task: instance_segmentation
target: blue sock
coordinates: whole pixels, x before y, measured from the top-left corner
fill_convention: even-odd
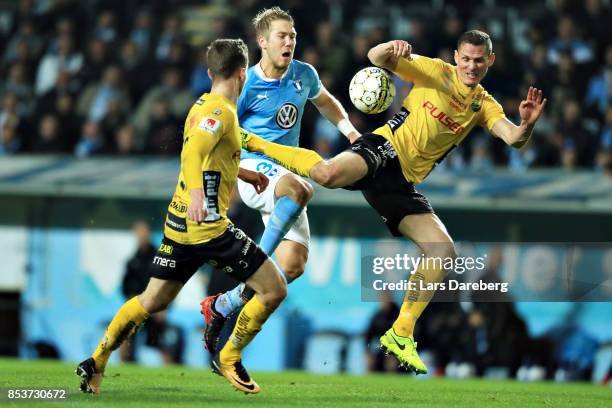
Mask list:
[[[266,255],[271,256],[286,234],[297,220],[301,213],[304,207],[300,205],[287,196],[283,196],[277,200],[276,204],[272,213],[269,218],[268,222],[260,241],[260,246]]]
[[[214,309],[220,314],[225,317],[229,315],[235,310],[237,310],[242,307],[244,303],[241,294],[245,286],[244,282],[240,284],[231,290],[227,291],[219,296],[216,300],[214,304]]]

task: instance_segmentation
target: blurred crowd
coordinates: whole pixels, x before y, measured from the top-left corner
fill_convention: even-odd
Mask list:
[[[368,65],[366,51],[375,44],[396,38],[409,40],[415,53],[452,61],[457,38],[465,29],[480,28],[492,35],[497,60],[482,84],[501,102],[509,118],[518,123],[518,106],[530,84],[543,89],[549,103],[530,145],[518,152],[478,130],[444,163],[444,168],[486,170],[494,166],[507,166],[516,171],[534,167],[595,168],[608,171],[612,165],[612,31],[605,26],[612,20],[612,9],[606,0],[562,1],[447,0],[410,2],[371,0],[286,0],[282,1],[230,0],[207,3],[191,0],[149,1],[97,0],[20,0],[0,2],[0,155],[26,153],[59,153],[87,157],[93,155],[176,155],[180,150],[184,117],[196,97],[211,88],[202,53],[207,43],[217,37],[242,37],[249,44],[252,64],[258,60],[259,54],[250,20],[260,8],[277,4],[293,13],[299,38],[295,57],[315,65],[325,86],[342,101],[357,128],[365,132],[380,126],[393,109],[379,115],[367,116],[355,111],[348,99],[348,83],[357,69]],[[329,156],[347,146],[338,130],[309,106],[302,122],[302,144]],[[399,81],[395,110],[411,85]]]

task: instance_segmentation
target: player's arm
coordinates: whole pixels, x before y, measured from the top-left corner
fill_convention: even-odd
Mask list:
[[[376,66],[386,69],[395,73],[395,70],[398,64],[399,58],[405,58],[412,61],[412,47],[408,42],[401,40],[393,40],[388,42],[382,43],[370,49],[367,55],[369,60]]]
[[[517,126],[505,117],[496,121],[491,129],[491,133],[495,136],[503,140],[506,144],[516,148],[521,148],[530,138],[534,128],[535,124],[541,115],[547,100],[543,96],[542,91],[530,86],[526,99],[521,102],[519,106],[519,112],[521,119],[521,123]]]
[[[412,47],[408,42],[401,40],[395,40],[380,44],[370,49],[368,53],[368,57],[373,64],[377,66],[391,71],[400,78],[418,85],[426,83],[430,81],[437,81],[443,69],[444,64],[441,60],[429,58],[412,53]]]
[[[203,118],[201,123],[196,127],[190,129],[185,138],[181,158],[181,163],[185,180],[186,188],[190,195],[191,201],[187,211],[188,219],[197,222],[201,222],[207,217],[207,211],[204,204],[204,198],[202,170],[202,164],[206,156],[212,153],[214,148],[220,139],[223,133],[220,119],[216,120],[216,124],[208,125],[205,122],[207,118]]]
[[[350,121],[346,112],[342,105],[326,88],[321,85],[321,90],[318,97],[311,99],[312,102],[323,116],[336,126],[341,133],[348,138],[351,143],[362,136],[355,128]]]
[[[253,171],[239,167],[239,171],[238,176],[241,180],[252,185],[255,189],[258,194],[261,194],[267,187],[269,183],[268,177],[262,173]]]

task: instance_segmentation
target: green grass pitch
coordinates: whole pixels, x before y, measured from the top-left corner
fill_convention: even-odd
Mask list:
[[[588,384],[522,383],[512,381],[435,379],[419,380],[407,375],[329,376],[307,374],[302,372],[252,373],[263,389],[259,395],[247,395],[237,392],[223,379],[206,370],[194,369],[178,366],[156,368],[122,365],[108,367],[101,394],[97,396],[81,394],[78,390],[78,379],[73,373],[75,365],[52,361],[27,361],[12,359],[0,359],[0,406],[25,407],[29,406],[120,407],[210,407],[214,406],[309,407],[390,407],[401,406],[424,407],[510,407],[514,408],[537,407],[612,407],[612,389]],[[55,389],[62,388],[68,390],[67,400],[60,402],[18,401],[7,401],[7,389],[28,389],[35,388]]]

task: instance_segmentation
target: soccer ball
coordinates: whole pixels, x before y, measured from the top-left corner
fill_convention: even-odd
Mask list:
[[[349,96],[354,106],[359,110],[367,114],[376,114],[385,111],[391,104],[395,96],[396,91],[394,82],[390,75],[383,69],[376,67],[367,67],[357,72],[351,80],[349,88]]]

